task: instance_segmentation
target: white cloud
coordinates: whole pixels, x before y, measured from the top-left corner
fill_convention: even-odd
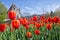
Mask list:
[[[26,6],[25,9],[25,11],[31,13],[31,15],[35,14],[39,14],[38,10],[37,9],[39,8],[33,8]]]
[[[26,16],[24,14],[28,15],[29,14],[30,15],[36,14],[40,14],[37,8],[33,8],[26,6],[25,9],[21,9],[21,11],[22,15]],[[25,13],[29,13],[27,14]]]
[[[28,10],[34,10],[30,7],[26,6],[25,9]]]
[[[46,9],[48,9],[46,10],[50,12],[51,10],[54,11],[58,8],[60,7],[60,5],[56,4],[52,4],[54,5],[47,5]]]
[[[23,14],[24,10],[22,8],[20,12],[22,13],[20,14]]]
[[[47,5],[43,7],[44,6],[38,5],[33,8],[26,6],[25,9],[20,10],[22,11],[22,13],[26,12],[31,14],[29,15],[38,14],[43,14],[43,12],[45,12],[49,11],[47,12],[54,11],[58,8],[60,7],[60,5],[54,4],[50,5]]]

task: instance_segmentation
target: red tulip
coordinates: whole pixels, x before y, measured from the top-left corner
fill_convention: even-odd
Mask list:
[[[41,23],[41,26],[44,26],[44,23]]]
[[[47,22],[51,22],[52,20],[52,18],[50,16],[47,20],[49,21]]]
[[[33,21],[33,18],[30,18],[30,21]]]
[[[34,16],[33,19],[35,21],[39,20],[38,19],[37,16]]]
[[[28,23],[29,26],[30,24],[30,22],[26,22]]]
[[[23,19],[22,24],[24,26],[26,26],[28,24],[28,20],[27,19]]]
[[[60,24],[60,19],[59,17],[58,24]]]
[[[40,28],[41,26],[41,24],[40,23],[36,23],[36,28]]]
[[[6,29],[6,24],[0,24],[0,32],[4,32]]]
[[[44,15],[40,17],[40,20],[44,20],[45,19]]]
[[[29,28],[29,26],[27,25],[25,27],[27,31]]]
[[[44,23],[47,23],[49,21],[46,19],[45,18]]]
[[[36,30],[33,32],[37,35],[40,35],[40,30]]]
[[[31,38],[32,37],[32,33],[31,32],[27,32],[26,35],[27,38]]]
[[[16,17],[16,12],[12,10],[10,11],[8,11],[8,18],[11,19],[15,19]]]
[[[55,16],[53,19],[54,22],[57,23],[59,19],[59,18]]]
[[[20,22],[21,24],[23,19],[22,18],[18,18],[18,19]]]
[[[52,18],[51,22],[54,23],[54,18]]]
[[[52,27],[52,24],[47,24],[46,27],[49,31]]]
[[[18,20],[12,20],[12,27],[16,29],[18,29],[20,25],[20,21]]]
[[[31,25],[32,24],[36,25],[37,22],[31,21]]]

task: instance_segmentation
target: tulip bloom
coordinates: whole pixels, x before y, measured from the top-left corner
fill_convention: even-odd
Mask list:
[[[41,26],[41,24],[40,23],[36,23],[36,28],[40,28]]]
[[[28,24],[28,20],[27,19],[23,19],[22,21],[22,25],[25,26]]]
[[[16,17],[16,12],[12,10],[10,11],[8,11],[8,18],[11,19],[15,19]]]
[[[30,22],[28,22],[28,25],[30,25]]]
[[[44,15],[40,17],[40,20],[44,20],[45,19]]]
[[[38,19],[37,15],[36,17],[35,15],[33,18],[34,21],[37,21]]]
[[[52,17],[51,22],[54,23],[54,18],[53,19]]]
[[[18,18],[18,19],[20,22],[21,24],[23,19],[22,18]]]
[[[36,30],[33,32],[37,35],[41,34],[40,33],[40,30]]]
[[[44,23],[41,23],[41,26],[44,26]]]
[[[60,24],[60,19],[59,17],[58,24]]]
[[[53,19],[54,22],[57,23],[59,19],[59,18],[55,16]]]
[[[12,27],[16,29],[18,29],[20,25],[20,21],[18,20],[12,20]]]
[[[6,24],[0,24],[0,32],[4,32],[6,29]]]
[[[52,18],[50,17],[46,19],[49,21],[47,22],[51,22],[52,20]]]
[[[27,25],[25,27],[27,31],[29,28],[29,26]]]
[[[52,24],[47,24],[46,27],[49,31],[52,27]]]
[[[30,18],[30,21],[33,21],[33,18]]]
[[[36,25],[37,22],[33,21],[31,21],[31,25],[32,24]]]
[[[49,21],[46,19],[45,18],[44,23],[47,23]]]
[[[27,38],[31,38],[32,37],[32,33],[31,32],[27,32],[26,35]]]

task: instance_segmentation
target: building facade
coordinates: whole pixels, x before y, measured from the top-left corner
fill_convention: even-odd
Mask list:
[[[8,11],[13,10],[16,12],[16,18],[20,18],[21,17],[21,13],[19,8],[17,8],[15,4],[12,4]]]

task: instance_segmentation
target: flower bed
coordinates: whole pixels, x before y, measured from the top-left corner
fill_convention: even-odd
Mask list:
[[[0,40],[60,40],[60,18],[56,16],[52,17],[44,18],[46,17],[42,16],[39,18],[36,16],[33,17],[28,19],[26,18],[20,18],[16,19],[16,13],[13,11],[9,11],[8,14],[8,16],[11,21],[11,23],[9,24],[4,24],[6,23],[0,24]]]

